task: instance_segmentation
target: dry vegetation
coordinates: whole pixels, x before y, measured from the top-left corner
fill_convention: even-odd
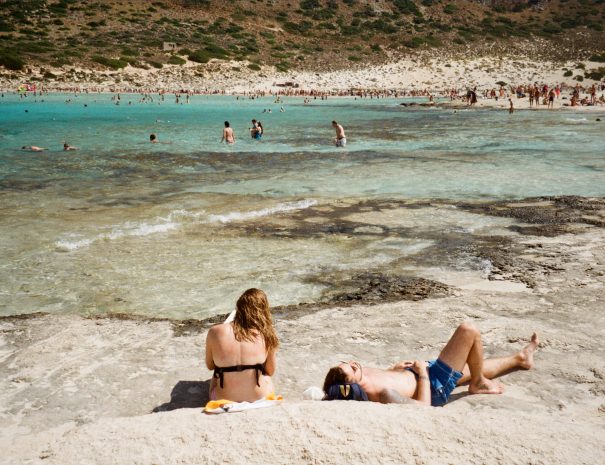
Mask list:
[[[9,70],[21,70],[29,64],[58,67],[82,66],[103,69],[118,69],[128,65],[143,68],[184,65],[187,59],[204,64],[213,59],[242,61],[241,65],[257,71],[263,64],[275,66],[279,70],[298,68],[314,70],[340,69],[360,63],[377,63],[386,61],[392,56],[430,48],[447,55],[498,50],[502,53],[522,52],[542,58],[585,59],[591,56],[603,59],[605,11],[605,0],[490,0],[260,0],[241,1],[207,0],[118,1],[114,0],[83,1],[68,0],[5,0],[0,3],[0,64]],[[176,42],[177,50],[168,53],[162,50],[163,42]],[[541,37],[540,46],[531,47],[536,37]]]

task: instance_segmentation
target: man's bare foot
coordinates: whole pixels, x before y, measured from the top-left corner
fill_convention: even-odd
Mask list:
[[[520,368],[528,370],[532,368],[534,364],[533,355],[537,348],[539,343],[539,339],[537,333],[533,333],[530,343],[521,350],[517,355],[518,360]]]
[[[492,380],[486,378],[482,378],[479,382],[475,383],[471,382],[469,385],[469,394],[501,394],[504,390],[504,386],[501,384]]]

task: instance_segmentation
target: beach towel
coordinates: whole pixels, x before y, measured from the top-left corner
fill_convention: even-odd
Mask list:
[[[204,408],[204,412],[210,414],[216,414],[238,412],[253,409],[264,408],[274,406],[282,402],[284,398],[280,395],[271,394],[254,402],[235,402],[228,400],[221,400],[209,401]]]

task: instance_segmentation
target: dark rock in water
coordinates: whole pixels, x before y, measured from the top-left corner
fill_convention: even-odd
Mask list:
[[[548,225],[522,226],[516,225],[509,226],[508,229],[523,235],[530,235],[548,237],[554,237],[568,232],[568,228],[564,225],[558,224],[550,224]]]
[[[372,305],[389,302],[405,300],[417,301],[429,298],[445,297],[451,294],[451,287],[442,283],[422,278],[407,276],[389,275],[378,272],[366,272],[354,276],[349,279],[341,281],[337,279],[326,279],[323,283],[331,283],[332,288],[340,290],[327,293],[321,301],[317,302],[294,305],[279,306],[272,308],[273,316],[278,319],[295,319],[322,309],[338,306],[361,304]]]
[[[363,273],[353,277],[349,282],[343,283],[348,287],[355,287],[355,290],[338,294],[332,297],[329,301],[336,302],[378,303],[401,300],[412,300],[416,301],[432,297],[442,297],[450,294],[450,287],[442,283],[422,278],[403,276],[394,276],[377,273]]]
[[[605,227],[605,199],[599,198],[589,198],[574,196],[555,196],[551,197],[542,197],[525,199],[514,202],[508,201],[501,201],[490,203],[458,204],[459,207],[468,211],[496,216],[514,218],[528,224],[542,225],[540,229],[517,228],[516,232],[533,234],[538,233],[545,236],[552,236],[564,233],[566,229],[565,225],[573,223],[584,224],[601,227]]]

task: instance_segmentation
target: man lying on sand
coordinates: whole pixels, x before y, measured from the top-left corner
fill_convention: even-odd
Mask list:
[[[447,403],[449,396],[456,386],[469,383],[469,394],[502,394],[504,387],[492,379],[509,372],[521,369],[527,370],[533,368],[533,355],[539,343],[537,333],[532,334],[530,343],[520,351],[505,357],[484,359],[480,332],[471,324],[462,324],[456,330],[437,359],[426,362],[418,360],[401,362],[386,370],[361,366],[358,361],[342,362],[337,366],[330,369],[324,381],[325,400],[341,399],[346,400],[367,400],[384,403],[395,403],[418,402],[426,405],[441,406]]]

